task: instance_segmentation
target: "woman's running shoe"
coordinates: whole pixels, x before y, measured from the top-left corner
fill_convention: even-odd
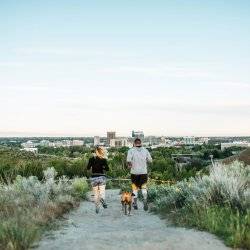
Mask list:
[[[106,209],[108,207],[104,199],[102,199],[100,200],[104,209]]]

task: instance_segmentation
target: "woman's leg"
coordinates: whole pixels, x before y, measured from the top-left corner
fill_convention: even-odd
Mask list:
[[[93,186],[92,188],[94,196],[94,200],[96,207],[96,211],[98,214],[99,210],[100,201],[99,194],[99,187],[97,186]]]
[[[103,185],[99,185],[100,197],[100,201],[101,201],[104,208],[107,208],[107,205],[105,201],[105,189],[106,185],[105,184]]]
[[[100,194],[100,198],[104,200],[105,200],[105,189],[106,185],[99,185]]]

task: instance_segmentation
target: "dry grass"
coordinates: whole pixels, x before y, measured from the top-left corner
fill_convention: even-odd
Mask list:
[[[56,173],[53,168],[44,171],[44,181],[40,181],[35,177],[24,178],[19,176],[13,183],[5,184],[0,184],[0,249],[9,249],[22,250],[30,248],[35,241],[39,240],[42,234],[53,221],[79,204],[79,200],[88,189],[88,186],[85,179],[81,179],[77,178],[77,189],[72,185],[75,181],[63,177],[56,181],[55,179]]]
[[[250,249],[250,236],[249,238],[250,226],[250,166],[246,166],[242,163],[236,161],[228,165],[224,165],[220,164],[210,169],[210,175],[193,178],[188,181],[183,181],[171,186],[152,186],[149,190],[149,200],[153,202],[155,210],[171,217],[176,224],[181,225],[192,226],[212,232],[223,238],[228,245],[235,247],[240,247]]]
[[[250,165],[250,148],[249,148],[247,149],[246,149],[239,154],[240,155],[235,155],[230,157],[223,160],[223,163],[228,164],[229,164],[236,160],[243,162],[246,165]]]

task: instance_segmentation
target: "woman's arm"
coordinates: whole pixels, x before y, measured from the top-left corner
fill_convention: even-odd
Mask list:
[[[87,166],[87,170],[90,170],[92,166],[93,162],[93,158],[90,158]]]
[[[105,171],[109,171],[109,168],[107,159],[104,159],[104,169]]]

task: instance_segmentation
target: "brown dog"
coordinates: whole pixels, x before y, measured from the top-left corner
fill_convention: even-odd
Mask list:
[[[132,193],[126,191],[124,192],[123,192],[121,196],[122,210],[123,210],[125,215],[127,215],[127,211],[129,216],[130,215],[132,203]]]

